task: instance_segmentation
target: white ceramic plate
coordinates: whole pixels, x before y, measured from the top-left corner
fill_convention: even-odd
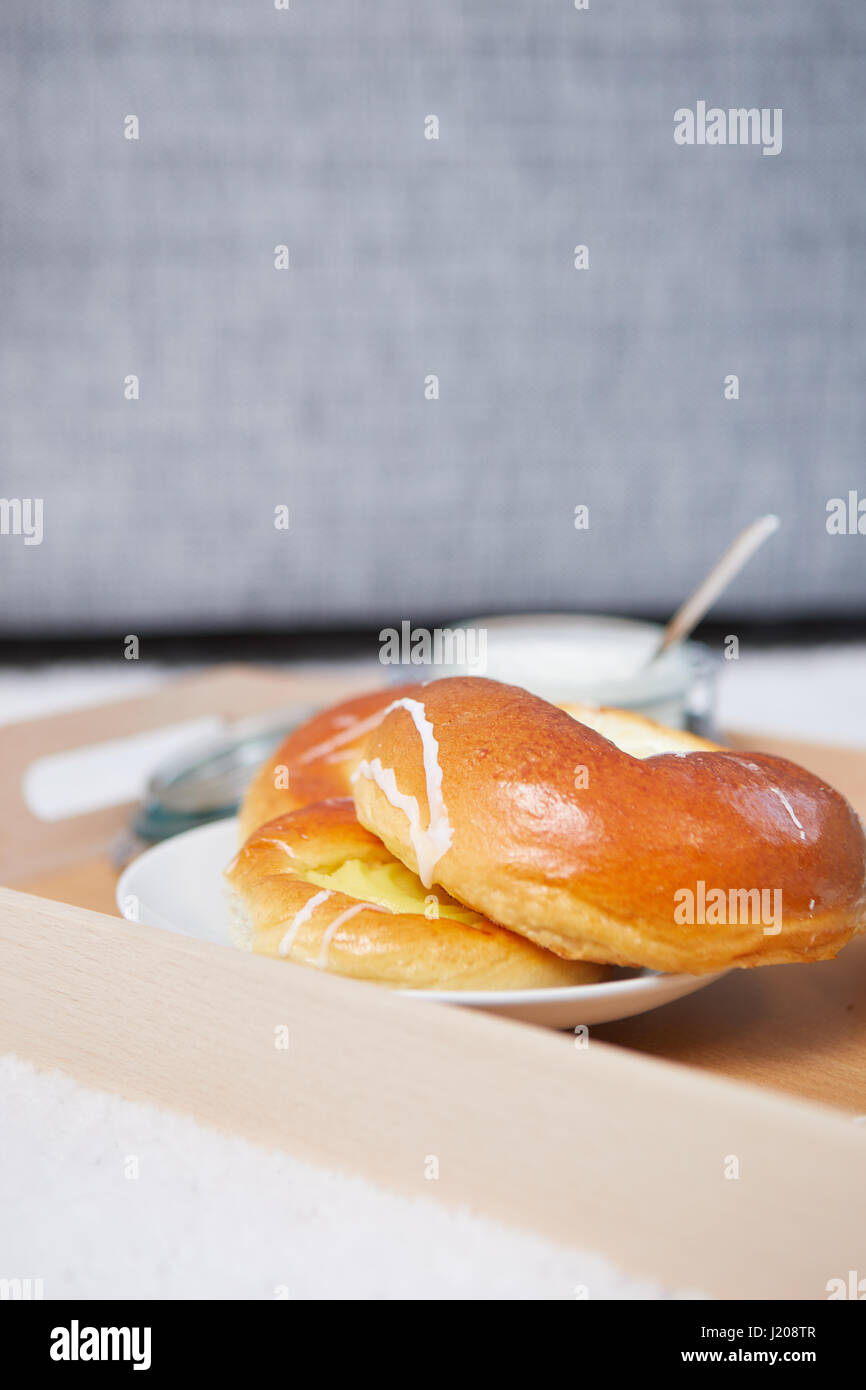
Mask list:
[[[117,903],[123,915],[141,923],[229,946],[228,907],[221,873],[237,849],[237,821],[232,819],[214,822],[161,842],[134,860],[123,873],[117,887]],[[517,991],[404,991],[405,996],[463,1005],[554,1028],[572,1028],[581,1024],[591,1025],[629,1017],[663,1005],[704,987],[724,973],[698,976],[658,974],[646,970],[639,975],[590,985]],[[292,968],[289,963],[273,962],[276,969]]]

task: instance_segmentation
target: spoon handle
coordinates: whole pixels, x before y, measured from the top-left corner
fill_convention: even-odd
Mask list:
[[[653,659],[657,658],[668,647],[685,639],[694,629],[724,590],[768,537],[778,529],[780,519],[775,514],[770,514],[759,518],[745,527],[727,548],[700,584],[684,602],[667,624]]]

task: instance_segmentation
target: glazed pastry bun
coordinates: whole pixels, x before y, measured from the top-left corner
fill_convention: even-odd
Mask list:
[[[611,740],[619,730],[627,744],[637,732],[633,716],[601,712],[605,736],[527,691],[478,677],[430,681],[418,696],[398,699],[368,738],[363,760],[353,775],[358,819],[423,880],[563,957],[702,974],[728,967],[829,959],[863,926],[866,912],[866,844],[860,820],[844,798],[812,774],[781,758],[705,747],[655,752],[673,737],[669,731],[642,731],[641,756],[634,756]]]
[[[719,750],[721,746],[686,730],[670,728],[629,710],[570,703],[558,706],[574,719],[601,734],[623,751],[636,758],[648,758],[659,754]]]
[[[351,774],[361,758],[365,741],[393,699],[417,693],[422,687],[417,684],[377,690],[342,702],[323,711],[293,731],[260,768],[249,785],[239,811],[241,844],[259,826],[300,807],[330,798],[351,796]]]
[[[296,729],[261,766],[248,786],[239,811],[241,844],[258,826],[286,813],[321,800],[352,795],[351,775],[362,758],[366,741],[388,707],[398,698],[413,696],[421,699],[422,684],[407,684],[373,691],[327,708]],[[567,705],[568,712],[618,742],[617,735],[628,739],[628,751],[644,757],[648,739],[656,752],[714,746],[685,732],[665,729],[640,716],[621,711],[596,710],[584,705]]]
[[[233,940],[239,947],[351,977],[404,988],[461,990],[529,988],[593,983],[610,973],[600,966],[565,960],[469,911],[440,890],[434,894],[357,821],[351,799],[322,801],[274,820],[254,832],[226,871],[233,909]]]

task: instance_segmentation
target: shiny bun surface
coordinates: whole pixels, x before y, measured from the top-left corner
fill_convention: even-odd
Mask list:
[[[249,784],[239,811],[241,844],[260,825],[303,806],[327,799],[351,796],[351,775],[360,760],[366,739],[393,699],[420,691],[421,685],[405,685],[376,690],[329,707],[294,730],[262,765]]]
[[[860,820],[844,798],[815,776],[783,759],[758,753],[731,752],[622,712],[600,711],[603,734],[526,691],[479,677],[441,679],[397,700],[369,735],[352,783],[359,820],[428,885],[439,885],[456,899],[563,957],[700,974],[728,967],[829,959],[863,926],[866,905],[866,844]]]
[[[491,922],[442,892],[425,889],[411,871],[393,857],[378,839],[359,825],[351,799],[336,799],[305,807],[261,826],[248,839],[226,872],[233,911],[233,941],[241,948],[363,980],[403,988],[451,990],[504,990],[594,983],[609,973],[601,966],[568,961]]]

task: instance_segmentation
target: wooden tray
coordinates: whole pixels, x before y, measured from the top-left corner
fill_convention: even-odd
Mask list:
[[[114,912],[111,844],[132,810],[121,806],[60,822],[39,822],[21,801],[21,778],[35,757],[212,713],[231,718],[335,699],[348,692],[345,680],[225,667],[132,700],[0,729],[0,880],[19,891],[0,890],[0,1046],[103,1088],[189,1112],[204,1122],[365,1174],[399,1191],[427,1192],[577,1245],[595,1247],[630,1270],[725,1297],[826,1297],[825,1281],[866,1267],[866,1250],[859,1222],[866,1129],[851,1118],[866,1116],[866,941],[846,949],[835,963],[734,972],[714,986],[654,1013],[593,1029],[588,1049],[577,1049],[572,1038],[462,1010],[424,1005],[371,987],[238,955],[233,951],[125,922]],[[866,811],[866,754],[740,735],[733,743],[784,753],[827,777]],[[289,1027],[289,1051],[274,1048],[274,1028]],[[426,1158],[439,1158],[440,1180],[424,1180]],[[740,1178],[725,1178],[732,1156],[739,1162]]]

